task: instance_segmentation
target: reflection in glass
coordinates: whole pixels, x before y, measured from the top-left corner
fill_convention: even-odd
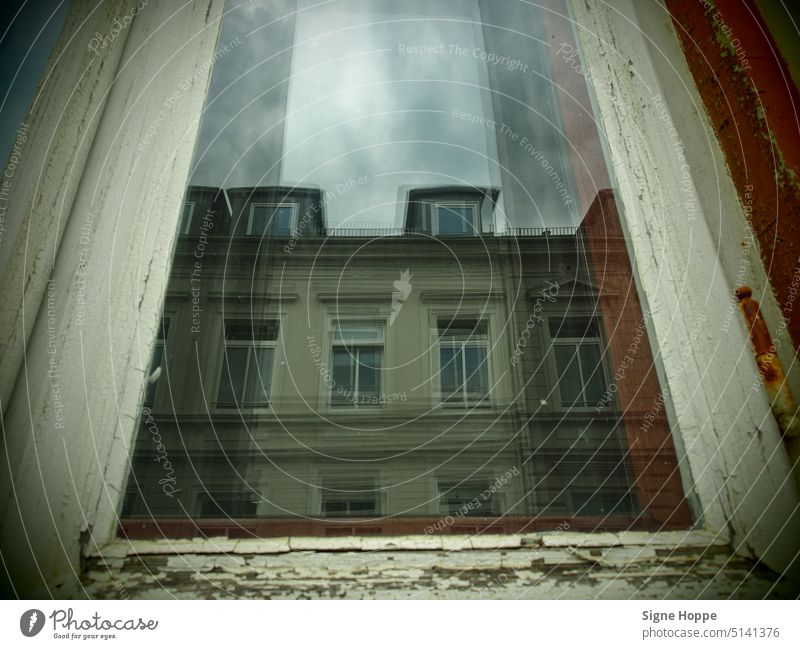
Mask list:
[[[508,532],[538,529],[610,529],[680,527],[690,523],[641,308],[585,80],[561,51],[565,43],[575,51],[571,24],[562,1],[390,0],[262,0],[228,5],[213,72],[180,223],[165,304],[166,326],[155,346],[154,365],[163,371],[146,389],[145,407],[122,512],[121,532],[130,536],[242,536]]]

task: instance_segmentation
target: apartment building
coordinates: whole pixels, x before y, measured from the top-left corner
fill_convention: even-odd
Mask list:
[[[774,14],[752,0],[717,8],[681,0],[593,2],[280,0],[150,3],[73,1],[16,141],[0,193],[0,291],[0,400],[3,438],[0,507],[3,590],[17,595],[113,597],[122,578],[132,596],[551,596],[554,571],[575,597],[664,597],[710,597],[796,595],[800,518],[796,439],[785,432],[791,394],[800,390],[796,359],[797,240],[790,216],[798,204],[796,138],[786,116],[797,95]],[[737,293],[758,300],[758,336],[738,304]],[[518,579],[500,585],[495,577],[510,565]],[[765,382],[766,355],[782,373]]]

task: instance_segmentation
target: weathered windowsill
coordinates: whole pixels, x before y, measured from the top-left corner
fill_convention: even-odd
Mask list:
[[[659,599],[794,597],[800,587],[747,559],[734,555],[725,540],[705,530],[659,532],[581,533],[559,532],[511,535],[461,536],[421,536],[326,538],[226,539],[135,541],[118,539],[86,559],[81,592],[64,593],[60,596],[112,599],[208,599],[227,598],[272,599]]]
[[[636,598],[659,599],[795,597],[800,586],[749,560],[733,554],[725,540],[705,530],[688,531],[597,533],[542,533],[515,535],[316,538],[228,539],[132,541],[118,539],[87,558],[81,591],[62,596],[101,598],[183,599],[189,598],[320,599],[617,599]]]
[[[485,551],[524,548],[607,548],[623,546],[654,546],[668,548],[726,546],[728,541],[707,531],[689,530],[690,531],[573,533],[563,532],[504,535],[450,535],[446,536],[416,535],[385,537],[284,537],[257,539],[230,539],[225,537],[202,539],[117,540],[86,555],[90,557],[116,559],[131,556],[162,554],[172,555],[191,554],[279,554],[300,551],[329,552],[426,551],[439,550],[449,552],[477,550]]]

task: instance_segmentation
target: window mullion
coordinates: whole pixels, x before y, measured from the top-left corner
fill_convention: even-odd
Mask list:
[[[353,389],[353,395],[354,405],[357,409],[358,405],[359,390],[360,386],[359,384],[360,374],[360,358],[361,352],[360,348],[355,348],[355,359]]]
[[[586,404],[585,387],[586,389],[586,378],[583,371],[583,365],[581,359],[581,343],[577,343],[575,346],[575,355],[578,366],[578,375],[580,378],[580,393],[581,401],[580,405],[583,406]]]

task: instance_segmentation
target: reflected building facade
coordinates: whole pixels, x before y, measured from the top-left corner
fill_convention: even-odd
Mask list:
[[[574,42],[564,7],[554,0],[537,9],[521,2],[416,2],[407,6],[358,0],[326,3],[263,1],[242,6],[224,19],[223,38],[241,45],[216,63],[180,225],[167,295],[119,529],[128,537],[326,535],[514,531],[557,528],[567,522],[572,529],[654,529],[689,525],[670,428],[620,221],[585,83],[551,41]]]

